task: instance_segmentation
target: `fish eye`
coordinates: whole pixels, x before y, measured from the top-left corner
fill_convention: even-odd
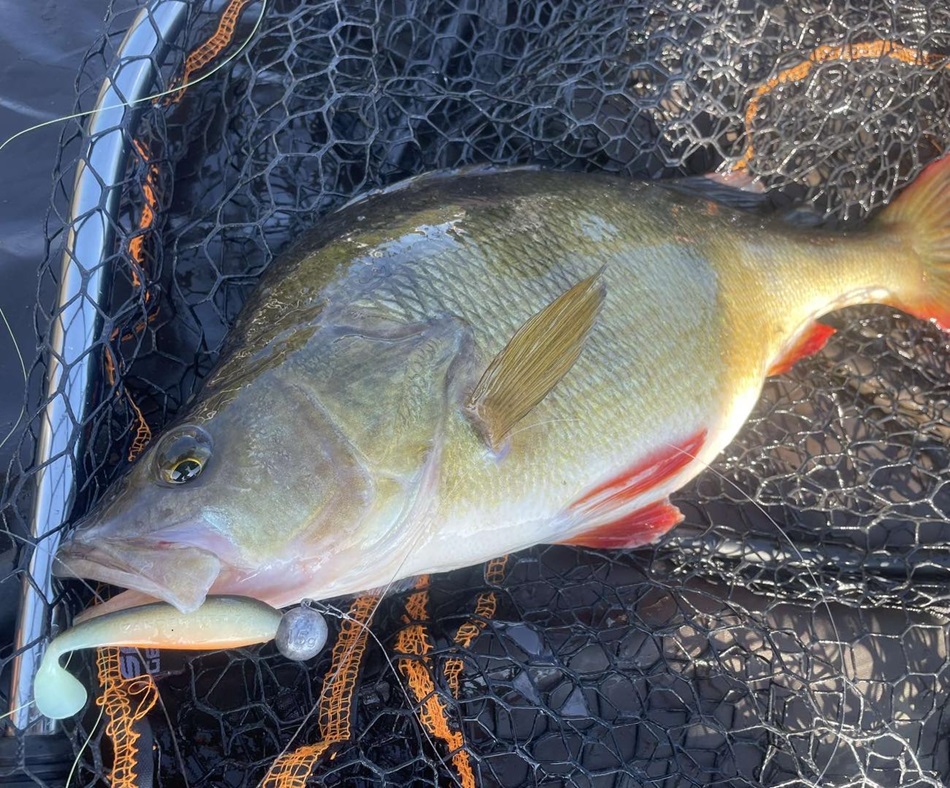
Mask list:
[[[182,425],[171,430],[160,438],[155,455],[155,468],[158,478],[167,485],[180,485],[188,483],[199,476],[212,454],[212,442],[207,432],[196,425]]]

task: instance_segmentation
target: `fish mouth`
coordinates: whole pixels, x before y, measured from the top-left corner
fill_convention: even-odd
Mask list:
[[[201,605],[222,568],[220,560],[210,552],[190,545],[159,543],[144,539],[131,539],[114,542],[103,540],[95,544],[73,538],[61,545],[54,562],[54,574],[60,577],[94,580],[122,587],[171,604],[183,613],[193,612]]]

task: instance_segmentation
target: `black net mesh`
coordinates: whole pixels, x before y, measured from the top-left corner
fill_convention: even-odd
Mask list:
[[[349,736],[306,763],[311,784],[428,786],[945,785],[950,779],[950,639],[945,600],[950,571],[950,456],[950,344],[935,327],[882,308],[853,308],[832,317],[838,332],[824,351],[769,382],[747,427],[707,473],[673,498],[688,518],[655,548],[624,553],[544,546],[512,557],[501,574],[474,568],[432,578],[423,605],[415,590],[386,597],[375,618],[353,697]],[[109,288],[102,339],[92,348],[101,374],[81,431],[79,513],[125,468],[146,423],[157,432],[198,387],[258,275],[295,236],[355,194],[430,170],[485,163],[612,171],[635,177],[696,175],[727,167],[762,178],[770,205],[800,222],[851,225],[889,201],[950,139],[950,8],[939,2],[835,0],[585,0],[364,0],[300,3],[230,4],[236,19],[231,42],[195,70],[180,95],[148,104],[138,128],[121,130],[134,152],[114,221],[119,241],[107,254]],[[317,701],[330,669],[331,653],[300,666],[268,647],[231,653],[126,657],[156,669],[161,702],[138,725],[155,785],[258,785],[276,759],[325,736]],[[8,588],[23,573],[39,420],[35,419],[12,466],[4,499]],[[74,122],[64,132],[49,224],[49,257],[40,274],[44,296],[56,280],[82,131]],[[223,9],[196,2],[153,91],[174,87],[219,25]],[[103,785],[113,765],[114,747],[92,709],[65,727],[77,750],[89,734],[72,785]],[[133,12],[116,6],[80,77],[80,107],[87,109]],[[49,297],[37,312],[40,352],[48,348]],[[408,663],[421,664],[432,685],[417,692]],[[8,682],[13,635],[5,630],[0,659]],[[425,724],[435,704],[447,726]],[[70,587],[66,601],[77,610],[82,593]],[[156,218],[143,225],[143,206],[153,202]],[[458,630],[475,622],[476,635],[466,641]],[[331,643],[342,625],[331,616]]]

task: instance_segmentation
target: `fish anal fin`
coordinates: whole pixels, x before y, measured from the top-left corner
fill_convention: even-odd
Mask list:
[[[605,297],[602,270],[575,285],[525,322],[490,363],[466,402],[466,412],[491,448],[497,451],[510,430],[546,396],[570,369],[580,355],[585,340],[595,321]]]
[[[779,375],[789,371],[800,359],[818,352],[826,345],[831,336],[835,333],[835,329],[823,323],[815,322],[802,333],[793,344],[789,347],[774,361],[767,374],[772,375]]]
[[[615,520],[599,525],[590,530],[560,542],[565,545],[581,546],[599,549],[621,549],[639,547],[653,542],[684,519],[682,512],[666,498],[619,517]]]

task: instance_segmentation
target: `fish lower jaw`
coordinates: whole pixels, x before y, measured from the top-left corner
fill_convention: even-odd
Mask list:
[[[137,593],[149,601],[160,600],[168,603],[183,613],[193,612],[200,606],[222,569],[219,559],[208,552],[192,547],[181,547],[169,550],[135,544],[123,549],[109,550],[82,544],[72,543],[63,548],[57,558],[55,572],[59,577],[97,581],[124,588]]]
[[[79,558],[72,558],[67,561],[60,560],[56,574],[61,577],[77,579],[83,581],[94,581],[134,590],[152,599],[159,599],[167,601],[171,604],[175,604],[168,593],[157,584],[144,577],[118,568],[105,565],[96,561]]]

